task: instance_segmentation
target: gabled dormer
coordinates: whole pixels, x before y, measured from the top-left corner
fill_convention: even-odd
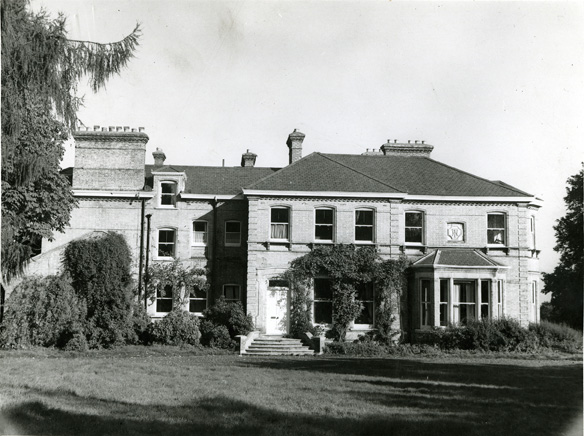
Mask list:
[[[157,148],[153,155],[155,163],[151,173],[152,175],[153,186],[152,187],[155,192],[155,201],[156,207],[165,208],[176,208],[177,201],[179,194],[185,190],[187,177],[185,172],[178,169],[172,166],[163,165],[166,157],[164,153],[161,149]]]

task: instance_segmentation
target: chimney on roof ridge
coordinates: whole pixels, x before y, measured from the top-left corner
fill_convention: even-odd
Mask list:
[[[254,167],[257,156],[257,155],[249,151],[249,149],[248,148],[247,152],[242,154],[241,165],[243,167]]]
[[[401,156],[430,157],[432,151],[434,147],[433,146],[422,141],[416,140],[413,144],[409,139],[407,143],[400,143],[395,140],[392,144],[388,139],[387,143],[382,145],[381,149],[386,156]]]
[[[162,167],[166,158],[165,154],[161,149],[157,147],[156,150],[152,154],[154,158],[154,167],[157,168]]]
[[[302,157],[302,144],[306,134],[301,133],[295,129],[288,137],[287,141],[287,145],[289,149],[289,165],[301,159]]]

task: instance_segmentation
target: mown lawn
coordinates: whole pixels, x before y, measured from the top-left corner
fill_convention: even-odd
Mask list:
[[[582,398],[582,362],[575,360],[440,357],[436,358],[360,358],[338,357],[253,358],[230,355],[199,355],[194,351],[166,348],[130,347],[126,349],[75,354],[52,351],[0,351],[0,432],[4,434],[91,435],[105,434],[128,435],[222,434],[275,436],[291,434],[310,435],[543,435],[581,434]]]

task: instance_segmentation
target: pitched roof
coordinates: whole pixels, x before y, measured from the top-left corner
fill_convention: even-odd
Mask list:
[[[488,256],[475,249],[437,249],[437,250],[429,254],[414,262],[413,266],[435,266],[474,267],[505,267]]]
[[[257,181],[278,170],[278,168],[238,167],[220,167],[198,166],[187,166],[173,165],[155,169],[155,171],[170,172],[170,171],[183,172],[187,175],[187,179],[184,193],[195,194],[234,195],[241,193],[241,188]],[[145,169],[146,171],[146,185],[152,187],[152,177],[153,165],[147,165]]]
[[[297,191],[324,191],[347,192],[372,192],[376,193],[401,192],[389,184],[377,179],[374,175],[363,173],[349,165],[337,162],[330,157],[338,155],[326,155],[319,153],[313,153],[252,184],[246,186],[246,188],[256,190]]]

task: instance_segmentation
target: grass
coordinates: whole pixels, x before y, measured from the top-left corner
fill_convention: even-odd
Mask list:
[[[0,434],[87,435],[115,434],[124,435],[228,434],[247,435],[508,435],[544,435],[581,434],[582,392],[582,362],[566,359],[524,359],[487,356],[440,356],[429,358],[353,358],[344,356],[308,357],[252,358],[223,353],[215,355],[195,350],[169,347],[127,347],[121,349],[82,353],[67,353],[50,350],[0,351]]]

